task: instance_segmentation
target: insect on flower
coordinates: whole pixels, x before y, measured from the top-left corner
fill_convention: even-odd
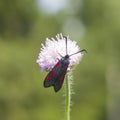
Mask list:
[[[50,65],[48,65],[47,67],[43,65],[45,60],[44,58],[44,60],[42,59],[44,55],[45,54],[40,53],[39,56],[38,60],[37,61],[38,64],[43,67],[43,71],[45,68],[45,70],[49,70],[50,71],[46,77],[44,81],[44,85],[45,89],[47,87],[53,86],[54,87],[54,91],[57,92],[60,90],[63,84],[65,76],[68,70],[70,70],[70,67],[75,64],[77,59],[81,57],[82,56],[77,56],[76,60],[75,57],[73,60],[72,56],[76,56],[74,55],[79,54],[81,55],[83,52],[88,52],[85,49],[79,50],[78,46],[77,48],[76,45],[76,41],[73,46],[71,48],[75,46],[78,51],[72,53],[70,52],[70,47],[69,49],[69,53],[70,53],[72,54],[68,54],[68,43],[69,42],[69,44],[70,46],[70,42],[72,45],[73,40],[71,43],[69,39],[69,41],[68,40],[68,37],[64,36],[63,36],[60,34],[62,38],[63,39],[59,39],[59,40],[63,40],[62,45],[62,46],[66,47],[63,49],[65,50],[64,53],[65,51],[64,55],[65,53],[64,57],[61,53],[63,52],[59,53],[59,49],[58,51],[57,49],[52,52],[58,52],[54,54],[57,54],[55,60],[56,63],[54,63],[54,66],[52,66],[51,63],[48,63],[48,60],[46,63],[50,64]],[[42,49],[43,51],[45,50],[45,46],[44,45]],[[59,36],[56,37],[59,38]],[[58,42],[56,41],[55,41],[53,42]],[[58,45],[57,47],[59,47]],[[56,61],[57,59],[57,63]],[[46,45],[47,47],[47,44]]]

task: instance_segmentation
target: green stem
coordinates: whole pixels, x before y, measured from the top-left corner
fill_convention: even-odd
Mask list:
[[[71,86],[72,78],[72,74],[73,73],[69,72],[67,74],[65,87],[66,89],[65,93],[66,91],[65,95],[66,93],[66,102],[65,100],[66,104],[65,108],[66,114],[66,120],[70,120],[70,111],[71,97]]]

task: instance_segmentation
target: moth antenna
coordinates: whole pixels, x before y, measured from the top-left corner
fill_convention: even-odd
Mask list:
[[[59,53],[58,53],[62,59],[63,56]]]
[[[68,56],[76,55],[74,54],[85,52],[87,53],[87,50],[83,49],[79,51]]]
[[[66,36],[62,36],[65,38],[66,50],[66,56],[67,54],[67,37]]]

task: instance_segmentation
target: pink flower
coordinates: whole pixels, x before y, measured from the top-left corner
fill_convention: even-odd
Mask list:
[[[41,52],[39,54],[37,61],[36,61],[41,68],[41,72],[45,71],[43,70],[47,70],[49,71],[55,66],[59,59],[60,59],[66,55],[66,44],[65,39],[66,39],[62,34],[58,34],[56,37],[56,39],[52,38],[50,39],[46,38],[45,46],[43,43],[42,45]],[[76,54],[74,54],[75,53],[79,51],[80,51],[80,49],[76,42],[77,41],[72,41],[67,35],[67,54],[70,55],[72,55],[73,56],[70,56],[70,63],[67,70],[70,70],[73,65],[77,64],[80,60],[82,56],[82,52],[80,52]],[[75,55],[73,55],[71,54],[73,54]]]

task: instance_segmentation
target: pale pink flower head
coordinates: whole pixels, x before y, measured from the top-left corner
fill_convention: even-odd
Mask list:
[[[63,55],[63,58],[66,54],[66,44],[65,39],[66,39],[62,34],[58,34],[56,37],[56,39],[52,38],[51,39],[47,38],[46,39],[45,46],[43,43],[42,46],[40,53],[39,53],[37,61],[36,61],[41,68],[41,72],[45,71],[43,70],[51,71],[51,70],[62,57]],[[70,39],[69,38],[67,35],[67,54],[70,55],[72,55],[73,56],[70,56],[70,60],[69,61],[70,63],[67,70],[70,70],[72,66],[78,63],[82,57],[82,52],[80,52],[76,54],[74,54],[75,53],[79,51],[80,51],[80,47],[77,44],[77,42]],[[71,54],[73,54],[75,55],[73,55]]]

